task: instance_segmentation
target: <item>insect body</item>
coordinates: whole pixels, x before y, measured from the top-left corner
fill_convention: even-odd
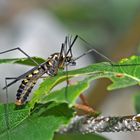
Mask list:
[[[36,83],[39,78],[46,73],[47,74],[50,76],[52,76],[56,75],[58,70],[60,67],[61,61],[60,61],[60,57],[62,57],[61,59],[64,59],[63,56],[60,56],[60,53],[55,53],[49,57],[47,61],[42,64],[35,69],[32,70],[31,73],[29,73],[21,83],[21,86],[20,84],[18,91],[17,89],[16,100],[16,105],[23,105],[27,99],[27,98],[29,95],[32,89]]]
[[[24,104],[32,89],[36,83],[39,78],[46,73],[47,74],[50,76],[55,76],[60,68],[64,68],[65,65],[69,63],[74,63],[73,59],[72,58],[71,46],[69,49],[66,53],[65,55],[64,52],[64,47],[65,47],[63,43],[62,45],[61,52],[59,53],[55,53],[50,56],[47,60],[47,61],[43,63],[37,67],[35,67],[37,68],[30,71],[30,72],[25,78],[22,82],[17,91],[16,98],[16,105],[18,105],[19,106]],[[71,52],[70,56],[68,56],[68,53]]]
[[[92,45],[88,43],[83,39],[77,35],[76,35],[71,43],[71,38],[67,37],[66,36],[65,41],[66,42],[62,43],[61,51],[59,53],[55,53],[48,57],[47,61],[41,64],[39,64],[34,60],[27,54],[22,50],[20,48],[16,48],[2,52],[0,52],[0,54],[6,53],[14,50],[18,50],[20,51],[29,58],[34,64],[38,65],[29,71],[18,77],[13,81],[5,86],[3,89],[6,89],[13,84],[19,80],[23,79],[17,91],[16,98],[16,105],[19,106],[25,104],[26,100],[37,81],[42,75],[47,74],[50,76],[54,76],[57,74],[58,70],[59,69],[63,68],[69,64],[75,65],[76,63],[75,61],[78,59],[91,52],[94,52],[104,58],[111,63],[113,62],[108,58],[96,50],[94,48],[89,50],[78,57],[74,59],[73,58],[72,51],[72,47],[78,37],[88,45],[90,46]],[[68,50],[67,48],[68,46]]]
[[[16,103],[14,103],[18,106],[22,106],[21,105],[25,104],[26,100],[37,81],[42,75],[46,74],[50,76],[55,76],[57,74],[58,70],[58,69],[62,69],[67,65],[70,63],[72,64],[76,64],[75,63],[72,57],[72,53],[71,49],[75,41],[78,36],[75,36],[75,37],[72,43],[68,39],[66,36],[65,43],[62,43],[61,51],[59,53],[55,53],[50,56],[44,63],[40,64],[39,64],[28,72],[18,77],[13,81],[4,87],[3,89],[5,89],[7,88],[16,82],[21,79],[23,79],[20,85],[18,91],[17,89],[16,99]],[[69,45],[68,51],[67,49],[67,45]],[[7,52],[9,51],[4,51]],[[36,61],[35,63],[37,63]]]

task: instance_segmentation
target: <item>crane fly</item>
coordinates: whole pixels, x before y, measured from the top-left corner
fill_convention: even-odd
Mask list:
[[[21,106],[25,105],[28,97],[32,90],[34,86],[38,80],[40,78],[45,74],[46,74],[51,77],[57,75],[59,69],[64,69],[65,67],[67,71],[67,65],[76,65],[76,60],[77,60],[86,55],[92,52],[96,53],[97,54],[109,62],[111,66],[120,66],[120,64],[116,64],[110,59],[95,49],[93,48],[90,49],[79,56],[75,58],[73,57],[72,48],[74,45],[74,44],[78,38],[82,41],[89,46],[93,47],[95,47],[86,41],[81,37],[77,35],[72,39],[72,37],[66,36],[65,39],[64,43],[62,43],[61,47],[60,52],[57,52],[50,55],[46,61],[40,64],[37,62],[25,52],[20,48],[15,48],[1,52],[0,53],[1,54],[2,54],[16,50],[20,51],[22,53],[31,61],[36,65],[35,67],[23,74],[15,78],[8,78],[10,77],[5,78],[5,82],[6,86],[2,89],[5,89],[6,90],[7,102],[8,104],[8,93],[7,88],[9,87],[18,81],[22,79],[22,81],[17,91],[15,105],[17,106]],[[8,114],[9,113],[5,113],[7,127],[8,129]],[[115,76],[121,78],[124,75],[118,74]],[[13,81],[7,84],[7,80],[9,80],[10,79],[14,79]],[[5,110],[8,112],[8,108],[9,107],[5,106]],[[68,86],[68,78],[67,80],[67,84]],[[126,65],[121,65],[124,66],[128,66]],[[78,106],[79,108],[82,106]],[[132,65],[136,65],[135,64],[132,64]],[[136,64],[137,65],[139,65],[140,64]],[[66,90],[66,94],[67,92],[67,90]],[[66,87],[66,88],[67,89],[67,86]]]
[[[39,64],[35,67],[26,73],[18,77],[13,81],[4,87],[3,89],[5,89],[10,86],[16,82],[21,79],[23,79],[17,91],[16,98],[16,102],[14,103],[18,106],[24,105],[27,99],[27,98],[31,92],[32,88],[33,88],[37,81],[42,75],[46,74],[50,76],[54,76],[57,75],[58,71],[58,69],[64,69],[64,66],[69,63],[70,64],[75,64],[74,60],[72,58],[72,52],[71,50],[74,43],[77,37],[78,36],[76,36],[73,41],[69,46],[68,50],[66,50],[67,48],[67,44],[71,42],[68,42],[68,38],[66,36],[65,43],[62,43],[62,45],[61,49],[59,53],[54,53],[48,57],[47,61],[41,64]],[[37,65],[37,62],[36,63]]]
[[[16,48],[8,50],[1,52],[0,53],[1,54],[9,52],[16,50],[18,50],[21,52],[31,60],[36,66],[30,70],[23,74],[18,77],[14,78],[14,80],[8,84],[7,85],[7,80],[12,79],[12,78],[7,77],[6,80],[6,86],[2,89],[6,89],[18,81],[22,79],[23,79],[17,91],[15,104],[18,106],[24,105],[27,100],[27,98],[31,92],[38,79],[44,75],[45,74],[50,75],[48,76],[53,76],[57,75],[58,71],[58,69],[63,69],[69,65],[75,65],[77,60],[87,54],[93,52],[97,53],[99,55],[104,58],[112,64],[112,61],[108,58],[96,50],[95,49],[91,49],[81,55],[76,58],[73,58],[72,48],[77,38],[81,39],[83,41],[88,44],[85,40],[77,35],[76,35],[73,40],[74,41],[71,41],[71,37],[66,36],[65,39],[64,43],[62,43],[61,47],[60,52],[54,53],[44,62],[41,64],[39,64],[33,59],[25,52],[21,49],[20,48]]]

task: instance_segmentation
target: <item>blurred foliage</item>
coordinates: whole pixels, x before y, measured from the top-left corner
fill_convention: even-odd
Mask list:
[[[139,0],[135,0],[131,1],[125,0],[121,1],[121,0],[92,0],[73,0],[69,1],[61,0],[55,0],[51,2],[50,2],[49,6],[48,6],[51,11],[63,22],[65,26],[67,26],[70,30],[71,31],[84,37],[84,38],[88,38],[88,40],[93,40],[98,44],[105,46],[109,45],[111,41],[117,39],[123,32],[129,28],[133,20],[139,9],[138,9],[140,5],[140,1]]]

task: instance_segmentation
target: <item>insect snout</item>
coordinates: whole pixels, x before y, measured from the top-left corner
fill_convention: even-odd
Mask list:
[[[76,62],[73,60],[71,61],[70,62],[70,66],[76,66]]]

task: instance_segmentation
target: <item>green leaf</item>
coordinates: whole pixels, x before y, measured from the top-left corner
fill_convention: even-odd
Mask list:
[[[95,79],[96,79],[96,75],[95,77],[89,76],[91,77],[88,77],[81,81],[77,82],[77,84],[72,85],[68,87],[67,92],[65,87],[59,90],[54,91],[52,92],[48,95],[43,98],[40,102],[43,103],[54,101],[58,103],[68,103],[71,108],[75,103],[80,94],[84,92],[85,90],[89,88],[90,82]]]
[[[15,124],[14,126],[16,120],[17,120],[18,113],[22,112],[22,110],[16,110],[16,114],[17,116],[15,116],[15,113],[10,115],[9,120],[10,124],[11,122],[9,131],[3,130],[0,134],[0,139],[6,140],[9,137],[10,140],[44,140],[44,139],[48,140],[52,140],[54,135],[54,132],[58,130],[61,126],[65,124],[65,125],[69,122],[73,115],[73,110],[68,107],[67,104],[57,104],[53,102],[51,102],[53,103],[36,105],[36,106],[33,111],[32,109],[31,115],[26,116],[24,119],[20,118],[19,119],[17,122],[21,121],[20,125],[19,123],[17,123],[15,128]],[[14,121],[11,121],[10,119],[14,119],[12,118],[15,117]],[[3,117],[3,121],[5,119],[4,115]],[[25,114],[27,115],[26,112]],[[11,111],[13,111],[12,109]]]
[[[135,95],[134,98],[134,104],[136,112],[136,113],[140,113],[140,94],[139,93]]]
[[[14,58],[12,59],[0,59],[0,64],[19,64],[31,66],[35,66],[37,65],[28,58]],[[32,59],[36,61],[36,62],[40,64],[46,61],[42,58],[38,57],[32,57]]]
[[[26,119],[26,117],[29,115],[30,111],[28,107],[27,109],[27,107],[21,110],[15,110],[15,105],[13,104],[9,104],[8,107],[8,114],[6,114],[5,113],[6,110],[3,108],[7,107],[6,104],[4,105],[0,105],[0,134],[6,132],[7,128],[6,120],[6,116],[8,115],[9,120],[8,124],[9,122],[9,127],[12,128],[16,127],[16,126]]]
[[[108,78],[113,82],[108,88],[108,90],[112,90],[116,89],[123,88],[130,86],[139,84],[140,82],[140,75],[139,70],[140,72],[140,67],[139,63],[140,61],[140,57],[138,57],[134,56],[129,59],[123,59],[120,63],[112,65],[109,63],[103,62],[105,63],[97,63],[84,68],[73,70],[68,72],[68,74],[69,78],[83,76],[89,76],[93,77],[92,81],[93,80],[101,78]],[[67,76],[66,72],[61,71],[57,76],[53,77],[49,77],[44,80],[36,92],[35,92],[30,104],[33,109],[34,104],[42,101],[43,98],[50,93],[53,88],[60,83],[66,80]],[[75,97],[78,97],[81,91],[83,92],[85,90],[89,87],[89,82],[87,87],[86,85],[86,88],[79,90],[79,92],[75,93]],[[58,92],[58,96],[60,95],[59,100],[59,102],[62,102],[62,96],[59,94],[60,92],[58,91],[57,90],[55,95],[57,95],[57,91]],[[80,88],[79,87],[81,83],[78,84],[76,88]]]
[[[69,71],[68,74],[69,79],[75,77],[85,77],[81,81],[77,81],[77,84],[71,85],[66,89],[65,87],[61,89],[52,91],[53,88],[67,79],[67,72],[59,71],[58,75],[52,77],[48,77],[41,83],[39,88],[35,92],[30,102],[28,107],[23,110],[13,110],[12,106],[10,105],[9,113],[8,118],[9,116],[9,128],[10,126],[9,135],[10,137],[15,140],[19,138],[24,139],[24,138],[29,139],[35,138],[42,139],[47,136],[51,140],[55,131],[59,129],[63,124],[67,124],[73,116],[73,112],[71,109],[79,95],[89,87],[91,81],[96,79],[103,78],[109,78],[113,83],[107,88],[110,90],[127,87],[130,86],[135,85],[140,83],[140,73],[139,75],[140,67],[139,63],[140,61],[140,57],[134,56],[128,59],[124,59],[120,62],[118,64],[112,65],[106,62],[102,63],[93,64],[87,67],[75,70]],[[0,123],[2,127],[0,129],[1,133],[0,138],[3,139],[7,136],[5,120],[5,116],[2,111],[0,116],[2,121]],[[37,103],[41,103],[43,105],[34,105]],[[57,112],[61,112],[60,114]],[[67,99],[66,96],[64,96],[67,95]]]

